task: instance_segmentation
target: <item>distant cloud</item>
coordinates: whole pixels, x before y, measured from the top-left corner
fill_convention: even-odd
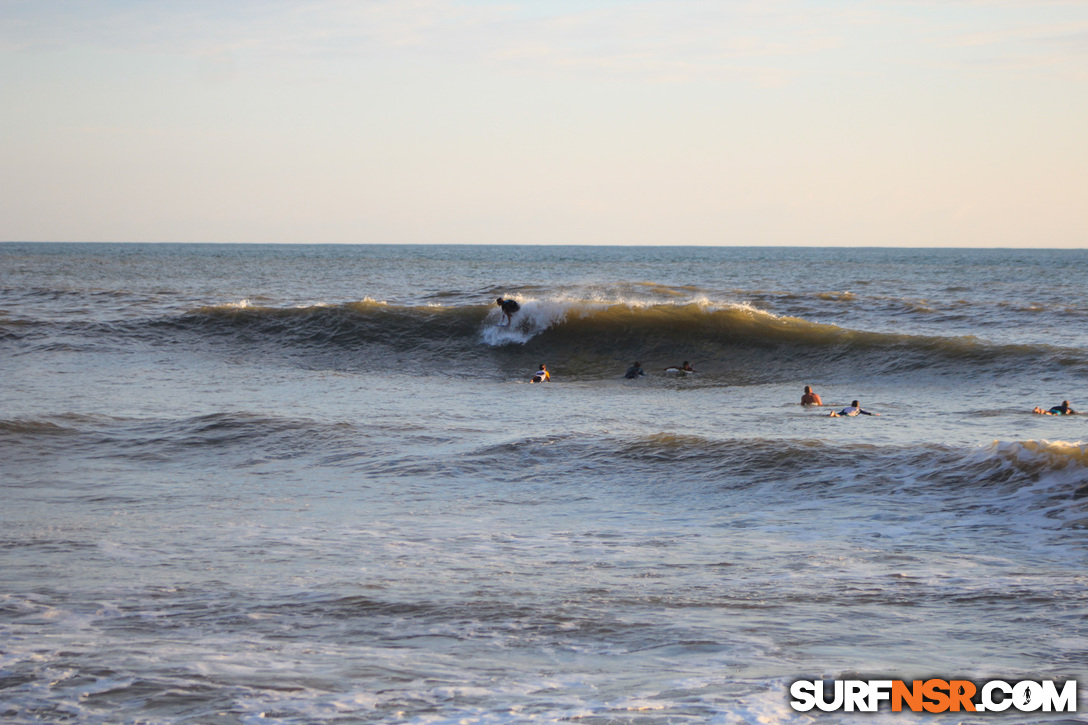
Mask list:
[[[229,81],[236,75],[237,65],[237,58],[233,52],[225,50],[214,52],[208,52],[200,57],[198,72],[201,81],[209,85],[215,85]]]
[[[121,51],[158,51],[176,53],[203,53],[208,48],[258,49],[278,53],[313,54],[329,49],[336,54],[352,49],[359,54],[375,43],[390,46],[425,44],[439,26],[463,21],[471,13],[459,9],[456,3],[442,0],[234,0],[226,3],[215,0],[168,0],[157,2],[126,0],[8,0],[0,5],[0,47],[7,50],[78,46],[103,47]]]
[[[570,14],[545,20],[511,22],[511,34],[494,38],[486,51],[487,58],[528,69],[616,75],[655,79],[687,79],[707,76],[779,82],[797,72],[787,67],[790,60],[840,47],[843,41],[836,29],[818,21],[811,12],[802,12],[784,3],[645,2]]]
[[[1088,30],[1088,2],[1001,0],[899,0],[814,3],[800,0],[685,0],[649,0],[587,4],[513,2],[496,4],[448,0],[190,0],[8,0],[0,4],[0,50],[15,52],[79,46],[113,50],[183,54],[201,59],[202,77],[222,79],[230,59],[246,53],[273,59],[368,59],[376,55],[405,53],[452,62],[488,63],[512,72],[591,75],[650,80],[687,80],[706,77],[776,85],[813,71],[813,60],[839,55],[840,68],[898,62],[887,48],[911,48],[949,63],[977,64],[981,58],[956,55],[952,50],[976,47],[1026,66],[1051,67],[1083,62]],[[1037,21],[1024,26],[1023,13],[1038,15]]]

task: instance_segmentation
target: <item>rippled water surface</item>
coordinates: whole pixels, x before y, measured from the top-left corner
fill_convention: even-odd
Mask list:
[[[519,722],[655,723],[811,722],[788,707],[788,684],[801,677],[1088,679],[1088,477],[1087,418],[1032,415],[1035,405],[1088,407],[1088,253],[1078,251],[0,244],[0,720],[14,723]],[[825,721],[958,722],[960,718],[884,712],[875,716],[823,715]],[[519,299],[522,308],[509,328],[497,328],[497,295]],[[827,418],[855,398],[880,417]],[[810,410],[797,405],[803,385],[812,385],[829,406]],[[527,384],[540,361],[552,369],[552,383]],[[683,378],[663,372],[684,359],[699,371]],[[649,375],[625,381],[622,373],[637,358]],[[1080,718],[1039,713],[1031,721]],[[1009,713],[984,720],[1023,722]]]

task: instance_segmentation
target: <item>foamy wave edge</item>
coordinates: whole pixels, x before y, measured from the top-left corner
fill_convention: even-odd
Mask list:
[[[1088,468],[1088,444],[1082,441],[1050,441],[1045,439],[1029,440],[1020,441],[1002,441],[996,440],[986,449],[989,453],[998,455],[1014,464],[1025,465],[1042,465],[1051,470],[1064,470],[1070,467]]]
[[[777,315],[757,308],[746,302],[728,303],[714,302],[705,297],[701,297],[680,302],[667,302],[627,299],[593,299],[566,297],[544,299],[530,298],[517,299],[521,307],[509,326],[500,325],[504,318],[497,307],[489,312],[481,326],[480,340],[490,346],[525,343],[547,330],[572,320],[584,319],[613,310],[673,310],[681,312],[696,308],[707,314],[723,311],[744,313],[768,321],[796,320],[803,323],[807,321]]]

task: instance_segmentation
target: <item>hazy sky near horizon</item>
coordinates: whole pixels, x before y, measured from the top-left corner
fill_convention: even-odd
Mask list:
[[[581,0],[233,0],[0,0],[0,241],[114,241],[1087,247],[1088,243],[1088,0],[828,0]]]

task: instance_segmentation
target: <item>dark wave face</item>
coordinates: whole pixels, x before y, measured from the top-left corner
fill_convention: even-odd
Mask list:
[[[506,370],[523,370],[545,361],[571,379],[612,379],[637,359],[652,374],[688,359],[700,374],[692,383],[752,384],[814,375],[837,379],[845,368],[864,375],[941,374],[975,377],[1019,374],[1028,367],[1037,373],[1088,373],[1088,359],[1080,350],[1046,345],[997,345],[972,337],[942,337],[864,331],[774,315],[748,306],[697,304],[612,304],[586,301],[542,300],[525,302],[510,327],[499,327],[500,316],[493,306],[400,306],[371,301],[342,304],[284,308],[240,305],[205,307],[181,315],[111,323],[6,322],[1,331],[11,343],[30,349],[64,346],[114,346],[130,341],[153,345],[181,345],[212,354],[237,351],[287,359],[298,365],[353,370],[395,369],[416,374],[437,374],[451,370],[468,377],[503,376]]]
[[[343,470],[369,478],[403,480],[427,477],[460,487],[489,477],[513,484],[562,485],[588,477],[594,487],[616,485],[668,490],[667,496],[689,499],[699,507],[746,491],[785,504],[800,494],[817,494],[825,504],[836,496],[909,503],[914,496],[932,496],[962,510],[987,511],[1005,499],[1008,514],[1025,507],[1088,515],[1088,447],[1081,443],[1030,440],[994,443],[972,448],[933,443],[891,446],[814,439],[714,438],[682,433],[658,433],[643,435],[523,435],[506,442],[464,446],[435,438],[432,430],[406,422],[391,430],[356,423],[226,412],[178,419],[70,415],[0,420],[0,444],[7,453],[7,463],[32,468],[35,461],[58,459],[77,461],[111,460],[136,470],[148,465],[179,470],[222,468],[243,472],[276,461]],[[397,455],[397,446],[417,444],[414,455]]]
[[[817,486],[824,494],[878,492],[880,496],[917,493],[925,490],[967,492],[973,489],[1010,492],[1037,485],[1042,479],[1059,474],[1076,486],[1058,492],[1067,500],[1088,481],[1088,445],[1058,441],[997,442],[973,448],[936,443],[888,446],[857,442],[833,442],[817,439],[715,438],[683,433],[658,433],[643,435],[561,434],[517,436],[508,442],[464,447],[434,438],[434,430],[405,421],[394,428],[374,428],[361,423],[260,415],[246,412],[224,412],[183,418],[137,418],[76,414],[0,419],[0,441],[9,453],[8,462],[24,457],[101,458],[153,463],[193,457],[186,465],[199,461],[216,466],[230,458],[235,468],[255,467],[270,458],[308,458],[325,466],[403,477],[415,467],[439,472],[448,465],[450,480],[492,474],[512,482],[540,477],[541,462],[558,483],[590,470],[602,480],[620,480],[626,475],[651,483],[656,469],[669,469],[669,485],[690,478],[688,493],[699,498],[723,486],[772,483],[789,497],[793,487]],[[417,442],[430,447],[427,455],[395,461],[373,455],[390,441]],[[331,453],[366,450],[366,455],[337,457]]]
[[[1082,252],[894,250],[367,247],[275,247],[160,245],[7,245],[0,246],[8,270],[0,284],[0,343],[15,353],[108,351],[132,343],[169,348],[178,345],[202,355],[245,354],[304,367],[499,378],[545,362],[571,379],[597,380],[617,376],[637,359],[651,374],[689,359],[700,373],[687,384],[756,384],[782,379],[931,374],[976,380],[1080,378],[1088,371],[1084,294],[1088,265]],[[512,328],[501,330],[494,298],[512,295],[524,305]]]

